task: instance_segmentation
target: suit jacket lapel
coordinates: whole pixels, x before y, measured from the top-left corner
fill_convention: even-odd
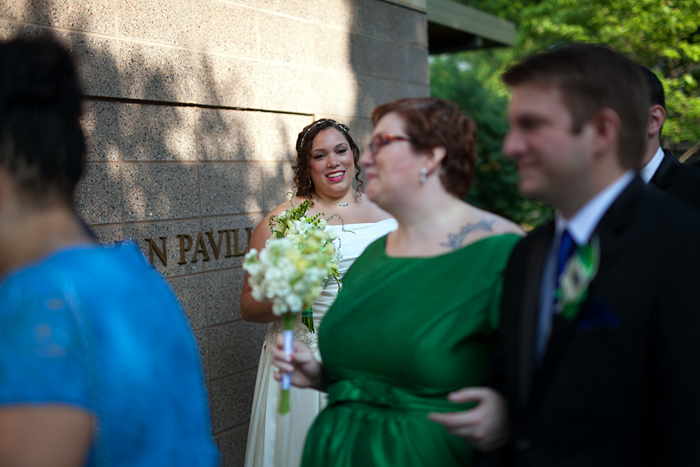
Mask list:
[[[605,282],[605,276],[609,265],[614,262],[620,247],[620,234],[634,214],[636,201],[645,189],[645,183],[637,176],[612,204],[595,229],[594,234],[600,239],[601,261],[598,273],[589,286],[588,298],[581,308],[586,307],[588,301]],[[543,394],[543,390],[558,365],[567,345],[573,334],[581,314],[580,312],[576,319],[568,320],[558,315],[554,316],[550,338],[539,368],[535,373],[533,388],[533,404],[538,395]]]
[[[650,181],[654,185],[663,190],[671,184],[672,179],[672,175],[676,168],[680,164],[675,157],[674,157],[666,151],[664,151],[664,158]]]
[[[600,268],[602,273],[606,269],[606,265],[610,263],[616,255],[620,245],[620,234],[629,223],[635,214],[636,206],[640,196],[644,193],[647,188],[641,178],[637,176],[618,197],[608,210],[599,223],[594,232],[600,238],[601,244],[601,264]],[[602,277],[600,273],[596,277]]]
[[[524,273],[521,307],[519,315],[519,341],[517,359],[518,402],[522,408],[527,406],[532,389],[536,364],[536,345],[537,327],[539,312],[539,302],[540,288],[545,261],[554,235],[554,222],[543,228],[541,232],[533,235],[532,243],[528,249]]]

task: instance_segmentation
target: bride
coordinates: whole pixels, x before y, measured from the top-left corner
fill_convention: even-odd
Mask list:
[[[270,212],[256,228],[251,237],[249,248],[262,249],[270,236],[269,217],[275,216],[307,199],[314,201],[307,214],[322,213],[339,236],[341,260],[339,270],[342,275],[371,242],[397,228],[396,221],[359,192],[362,184],[358,162],[360,153],[346,126],[329,119],[320,119],[305,127],[299,135],[296,142],[297,160],[294,177],[296,196],[291,202],[285,202]],[[271,323],[263,347],[258,369],[247,444],[245,467],[299,467],[307,431],[316,416],[325,405],[325,395],[311,389],[291,388],[291,412],[283,416],[278,414],[279,384],[274,380],[270,354],[266,349],[275,342],[276,335],[282,330],[282,324],[272,312],[271,305],[254,301],[246,276],[241,298],[241,315],[246,322]],[[324,315],[338,294],[338,285],[331,280],[313,306],[314,327],[317,331]],[[318,354],[317,334],[311,332],[299,321],[296,328],[296,339]],[[358,191],[353,190],[353,174],[357,184]]]

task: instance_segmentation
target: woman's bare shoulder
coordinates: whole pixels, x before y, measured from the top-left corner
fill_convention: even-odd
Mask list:
[[[279,215],[286,210],[292,209],[300,204],[304,201],[308,199],[307,197],[294,197],[292,200],[286,201],[276,207],[270,211],[267,215],[264,220],[266,223],[270,217],[278,216]]]
[[[360,193],[359,203],[358,203],[363,210],[369,222],[377,222],[392,218],[394,217],[389,213],[381,209],[378,205],[373,202],[363,193]]]
[[[492,231],[494,235],[506,234],[510,233],[522,236],[526,234],[519,225],[506,218],[488,211],[477,208],[473,208],[476,209],[480,218],[484,221],[490,224]]]
[[[491,213],[489,213],[493,221],[493,228],[495,233],[500,234],[505,234],[509,233],[514,234],[521,236],[524,236],[525,234],[524,230],[517,224],[508,219],[498,215]]]

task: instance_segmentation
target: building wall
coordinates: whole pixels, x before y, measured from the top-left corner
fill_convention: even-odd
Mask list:
[[[86,173],[77,193],[76,208],[104,243],[132,237],[172,285],[181,300],[199,343],[209,389],[213,428],[226,465],[242,465],[259,354],[266,326],[242,322],[238,303],[244,275],[240,267],[250,231],[291,190],[295,139],[301,129],[316,118],[329,117],[348,123],[360,146],[366,144],[372,128],[368,117],[375,105],[402,97],[429,96],[426,13],[377,0],[0,0],[0,38],[51,32],[73,52],[86,96],[84,122],[88,148]]]

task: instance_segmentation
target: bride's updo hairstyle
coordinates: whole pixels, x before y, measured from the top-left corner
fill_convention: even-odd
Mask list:
[[[476,143],[476,126],[472,119],[468,117],[453,103],[434,98],[413,98],[400,100],[384,104],[374,109],[372,116],[372,122],[375,126],[382,117],[389,113],[397,113],[403,121],[405,134],[412,139],[410,143],[416,151],[429,151],[436,147],[443,146],[447,152],[441,163],[440,179],[446,191],[461,199],[467,195],[472,184],[477,160]]]
[[[340,132],[346,139],[353,155],[355,170],[356,192],[356,198],[359,197],[360,189],[363,184],[362,180],[359,178],[361,170],[359,163],[360,152],[359,148],[350,135],[348,127],[331,119],[324,118],[316,121],[308,125],[299,133],[296,144],[297,159],[296,164],[293,168],[294,172],[295,196],[310,197],[314,190],[313,182],[310,173],[310,155],[314,138],[322,131],[329,128],[334,128]]]
[[[17,39],[7,42],[0,42],[0,166],[10,174],[26,201],[39,208],[57,198],[72,204],[74,189],[82,173],[85,146],[79,120],[81,112],[81,95],[73,62],[68,52],[51,38],[45,37],[37,39]]]

